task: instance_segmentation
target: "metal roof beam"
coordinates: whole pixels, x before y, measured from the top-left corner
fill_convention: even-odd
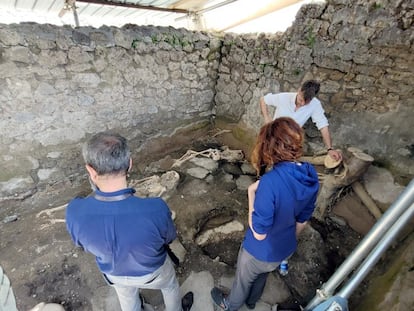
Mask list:
[[[89,4],[107,5],[112,6],[123,7],[139,9],[168,12],[185,14],[189,14],[191,12],[190,11],[182,9],[166,8],[151,6],[146,6],[137,4],[127,3],[116,2],[101,0],[76,0],[77,2],[81,2]]]

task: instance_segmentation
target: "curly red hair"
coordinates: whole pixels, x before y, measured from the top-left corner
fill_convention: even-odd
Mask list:
[[[303,150],[304,134],[303,130],[292,118],[286,117],[281,117],[264,125],[261,129],[257,138],[255,146],[252,153],[251,160],[254,167],[258,175],[261,176],[270,168],[276,164],[283,161],[297,161],[303,154]]]

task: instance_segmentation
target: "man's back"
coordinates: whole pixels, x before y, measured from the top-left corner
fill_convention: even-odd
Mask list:
[[[111,193],[105,193],[97,191],[98,199],[92,196],[87,198],[76,198],[70,202],[66,214],[67,227],[70,234],[75,243],[94,255],[101,271],[106,274],[118,276],[139,276],[151,273],[160,267],[165,261],[166,253],[164,245],[173,241],[176,237],[176,230],[171,218],[171,213],[165,202],[159,198],[141,198],[133,196],[134,190],[129,188]],[[122,198],[122,194],[128,196]]]
[[[276,109],[273,118],[274,119],[281,117],[290,117],[294,119],[302,128],[309,118],[312,118],[312,120],[316,125],[319,129],[328,125],[328,121],[325,116],[321,103],[318,98],[314,97],[309,103],[303,106],[298,109],[295,104],[295,101],[297,93],[282,93],[274,94],[270,93],[264,96],[264,100],[267,105],[274,106]]]

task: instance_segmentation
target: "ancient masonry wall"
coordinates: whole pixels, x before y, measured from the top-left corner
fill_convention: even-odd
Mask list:
[[[311,78],[321,81],[320,98],[328,116],[334,145],[344,149],[348,146],[355,146],[371,154],[378,162],[397,174],[406,175],[408,181],[414,174],[414,120],[414,81],[413,16],[414,9],[412,1],[355,1],[333,0],[317,5],[305,5],[299,12],[294,23],[286,32],[271,35],[243,36],[228,34],[224,37],[216,94],[217,114],[237,121],[241,130],[252,129],[257,132],[263,121],[258,104],[260,97],[269,92],[296,91],[304,80]],[[314,151],[322,147],[318,131],[310,121],[305,127],[309,141],[314,142]]]
[[[0,25],[0,199],[28,195],[43,185],[84,175],[79,149],[81,143],[92,134],[107,129],[117,130],[132,142],[134,151],[141,151],[158,138],[165,137],[164,143],[178,131],[190,137],[195,130],[207,129],[215,118],[225,119],[237,124],[242,131],[256,133],[262,123],[258,103],[260,97],[268,92],[295,91],[304,79],[315,78],[322,83],[320,98],[328,115],[335,147],[356,146],[369,153],[395,173],[412,177],[414,173],[414,144],[413,140],[414,98],[413,8],[411,1],[348,1],[332,0],[325,3],[304,6],[298,14],[295,22],[285,33],[252,35],[218,34],[195,32],[172,28],[135,26],[90,28],[86,27],[77,28],[32,24]],[[306,126],[309,141],[315,150],[322,147],[318,133],[312,124]]]
[[[133,143],[134,153],[145,148],[146,144],[161,136],[170,136],[181,129],[207,127],[212,114],[220,54],[221,39],[209,34],[166,28],[127,26],[121,29],[104,27],[98,29],[61,27],[28,23],[17,25],[0,25],[0,137],[0,198],[29,195],[39,186],[65,179],[72,179],[85,173],[80,155],[80,143],[94,133],[105,130],[115,130],[127,137]]]

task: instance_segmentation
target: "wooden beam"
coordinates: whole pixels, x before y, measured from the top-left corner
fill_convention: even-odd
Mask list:
[[[108,5],[106,6],[124,7],[138,9],[167,12],[171,13],[175,13],[188,14],[191,13],[188,10],[171,8],[167,8],[151,6],[147,6],[129,3],[116,2],[112,1],[98,0],[77,0],[75,1],[89,4]]]

